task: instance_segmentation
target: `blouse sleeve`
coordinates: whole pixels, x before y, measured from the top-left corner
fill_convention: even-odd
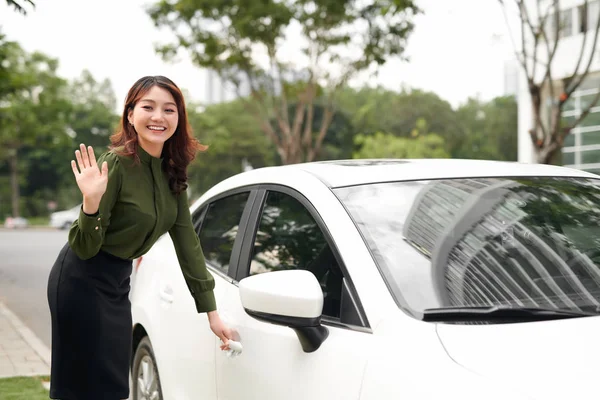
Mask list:
[[[110,223],[111,213],[119,193],[122,180],[118,156],[112,152],[107,152],[98,157],[97,162],[100,167],[105,160],[108,165],[108,179],[107,188],[101,199],[98,212],[93,215],[85,214],[81,207],[78,219],[73,224],[69,232],[68,239],[70,246],[79,258],[84,260],[95,256],[99,251],[103,243],[105,233]]]
[[[188,287],[195,301],[196,309],[200,313],[216,310],[216,303],[213,290],[215,285],[214,279],[208,270],[206,266],[204,255],[197,235],[193,227],[187,196],[187,192],[183,192],[177,196],[178,212],[176,221],[169,232],[173,242],[180,266],[182,272]]]

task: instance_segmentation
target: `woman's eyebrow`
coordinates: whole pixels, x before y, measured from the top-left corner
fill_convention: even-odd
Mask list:
[[[155,104],[156,102],[154,100],[150,99],[142,99],[139,101],[144,102],[149,102]],[[163,104],[168,105],[176,106],[176,104],[172,102],[167,102]]]

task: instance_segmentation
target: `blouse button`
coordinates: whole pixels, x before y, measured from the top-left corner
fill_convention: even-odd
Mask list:
[[[100,218],[96,219],[99,221],[102,219]]]
[[[97,230],[100,228],[97,226],[94,228]]]

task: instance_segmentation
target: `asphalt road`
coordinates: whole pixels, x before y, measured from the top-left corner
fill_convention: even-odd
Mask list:
[[[26,229],[27,230],[8,230],[0,229],[0,298],[49,348],[51,339],[50,318],[46,294],[47,281],[50,270],[60,250],[67,241],[67,231]]]

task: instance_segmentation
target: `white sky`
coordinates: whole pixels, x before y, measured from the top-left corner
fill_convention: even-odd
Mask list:
[[[61,76],[71,79],[79,75],[83,69],[89,69],[97,80],[110,78],[120,105],[130,86],[141,76],[159,74],[168,76],[198,101],[206,100],[205,73],[184,59],[176,63],[165,63],[154,53],[153,42],[169,42],[169,35],[158,31],[153,25],[143,7],[152,0],[35,0],[36,8],[25,17],[8,8],[4,0],[0,2],[0,27],[9,39],[17,41],[28,51],[38,50],[59,59]],[[478,96],[487,99],[504,94],[504,63],[513,58],[512,46],[501,9],[497,0],[419,0],[425,13],[416,19],[416,27],[410,39],[407,54],[411,59],[409,63],[392,60],[380,70],[379,78],[367,81],[369,85],[379,84],[398,91],[403,85],[435,92],[456,107],[470,97]]]

